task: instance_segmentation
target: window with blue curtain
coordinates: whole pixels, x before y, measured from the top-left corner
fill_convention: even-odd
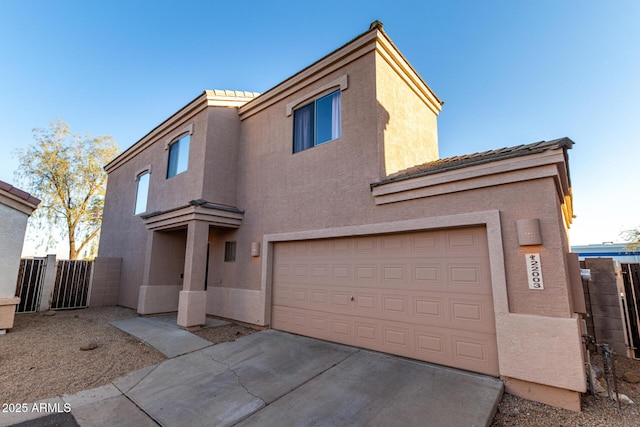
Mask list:
[[[337,90],[310,103],[294,111],[294,141],[293,152],[296,153],[341,137],[341,91]]]

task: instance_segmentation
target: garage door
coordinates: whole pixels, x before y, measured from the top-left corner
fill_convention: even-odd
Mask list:
[[[284,331],[408,357],[467,370],[499,376],[486,231],[483,227],[447,230],[275,243],[274,248],[272,327]]]

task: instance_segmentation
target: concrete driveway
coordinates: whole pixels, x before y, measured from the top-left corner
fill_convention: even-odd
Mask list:
[[[196,426],[318,426],[368,425],[435,426],[485,426],[490,424],[503,390],[503,383],[495,378],[446,368],[388,355],[266,329],[234,341],[204,348],[129,374],[106,386],[60,398],[66,403],[70,403],[73,416],[79,425]]]

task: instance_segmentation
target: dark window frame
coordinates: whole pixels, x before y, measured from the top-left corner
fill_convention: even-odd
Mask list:
[[[235,241],[226,241],[225,243],[224,258],[224,262],[236,262],[237,242]]]

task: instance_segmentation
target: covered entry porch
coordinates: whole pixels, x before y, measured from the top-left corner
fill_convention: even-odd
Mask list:
[[[238,229],[242,221],[244,212],[234,207],[218,205],[202,200],[192,200],[188,205],[167,211],[150,213],[142,217],[150,234],[147,241],[143,279],[139,294],[137,311],[141,314],[151,314],[178,311],[177,324],[184,328],[203,325],[206,319],[208,259],[211,229]]]

